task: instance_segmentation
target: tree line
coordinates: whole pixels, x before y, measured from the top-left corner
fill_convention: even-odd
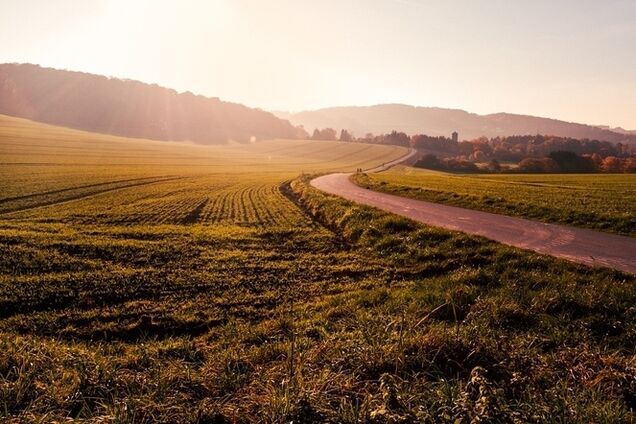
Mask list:
[[[416,166],[458,172],[475,172],[480,171],[499,172],[510,170],[511,166],[502,164],[517,164],[516,170],[523,172],[636,172],[636,152],[630,145],[619,143],[611,143],[606,141],[544,135],[528,135],[506,136],[490,138],[485,137],[457,142],[448,137],[419,134],[410,136],[403,132],[395,131],[385,134],[376,135],[369,133],[361,137],[356,137],[345,129],[341,129],[339,137],[337,131],[331,128],[315,129],[311,138],[315,140],[333,140],[379,144],[389,144],[417,148],[423,155]]]
[[[415,167],[444,171],[473,173],[478,172],[512,172],[535,173],[586,173],[601,172],[618,173],[623,172],[632,173],[636,172],[636,157],[632,156],[624,158],[613,156],[602,158],[598,154],[588,155],[579,155],[570,151],[556,151],[550,153],[547,157],[527,158],[520,161],[516,167],[502,165],[495,159],[490,160],[487,164],[480,166],[473,162],[455,158],[439,158],[433,154],[425,154],[415,163]]]

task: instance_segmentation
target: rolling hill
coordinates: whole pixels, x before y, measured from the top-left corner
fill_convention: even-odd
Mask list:
[[[543,134],[582,139],[586,138],[604,141],[636,144],[636,134],[623,133],[599,127],[532,116],[503,113],[480,115],[460,110],[429,107],[417,107],[399,104],[384,104],[372,106],[337,107],[294,113],[276,112],[277,116],[289,120],[296,125],[302,125],[309,131],[315,128],[331,127],[337,129],[345,128],[360,137],[368,133],[378,134],[390,132],[394,130],[402,131],[412,135],[420,133],[435,136],[449,136],[454,130],[459,133],[460,139],[472,139],[482,136],[490,137],[516,135]]]
[[[179,93],[175,90],[136,81],[116,79],[92,74],[52,69],[29,64],[0,64],[0,114],[8,115],[83,130],[129,137],[179,141],[188,140],[205,144],[218,144],[232,140],[242,142],[252,139],[293,138],[303,137],[303,133],[286,121],[264,111],[190,93]]]

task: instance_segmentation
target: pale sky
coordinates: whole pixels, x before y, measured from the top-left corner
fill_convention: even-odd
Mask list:
[[[188,0],[0,0],[0,62],[28,62],[47,66],[129,78],[266,109],[296,111],[330,106],[392,103],[459,108],[478,113],[510,112],[636,129],[636,0]]]

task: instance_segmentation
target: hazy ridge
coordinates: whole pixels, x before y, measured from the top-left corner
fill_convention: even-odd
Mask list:
[[[636,144],[636,132],[628,130],[600,125],[596,126],[518,114],[502,113],[479,115],[462,110],[394,104],[336,107],[295,113],[279,112],[272,113],[238,104],[186,92],[182,93],[158,85],[79,72],[52,69],[30,64],[0,64],[0,113],[46,123],[97,132],[130,137],[180,141],[187,140],[205,144],[220,144],[230,140],[245,142],[251,139],[302,138],[307,134],[296,126],[302,125],[309,133],[315,128],[347,129],[359,137],[369,133],[380,134],[398,130],[410,134],[445,135],[457,131],[461,139],[472,139],[482,136],[490,137],[516,135],[538,134]]]
[[[0,64],[0,114],[4,114],[67,127],[122,136],[163,140],[190,140],[198,143],[215,144],[232,140],[244,142],[253,138],[295,138],[303,135],[288,122],[280,119],[269,112],[190,93],[179,93],[175,90],[136,81],[116,79],[87,73],[59,70],[28,64]]]
[[[480,115],[457,109],[448,109],[432,107],[418,107],[400,104],[381,104],[383,105],[364,106],[335,107],[295,113],[275,112],[281,118],[288,119],[295,125],[302,125],[310,132],[315,128],[331,127],[337,129],[345,128],[359,136],[369,133],[379,134],[397,130],[412,134],[422,133],[433,136],[449,136],[453,131],[457,131],[461,139],[472,139],[482,136],[490,137],[515,135],[542,134],[582,139],[586,138],[612,142],[636,143],[636,134],[625,130],[620,132],[597,126],[567,122],[554,119],[506,113],[499,113],[487,115]]]

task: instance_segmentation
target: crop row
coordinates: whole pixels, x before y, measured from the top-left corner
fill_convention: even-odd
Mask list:
[[[307,219],[298,208],[279,192],[279,178],[267,178],[263,181],[247,178],[235,178],[231,181],[217,176],[199,176],[186,178],[167,180],[131,187],[116,187],[107,192],[92,195],[88,193],[83,197],[64,202],[13,213],[4,217],[11,219],[25,219],[50,222],[74,222],[88,224],[148,225],[165,224],[193,224],[197,223],[252,226],[295,226],[304,224]]]

